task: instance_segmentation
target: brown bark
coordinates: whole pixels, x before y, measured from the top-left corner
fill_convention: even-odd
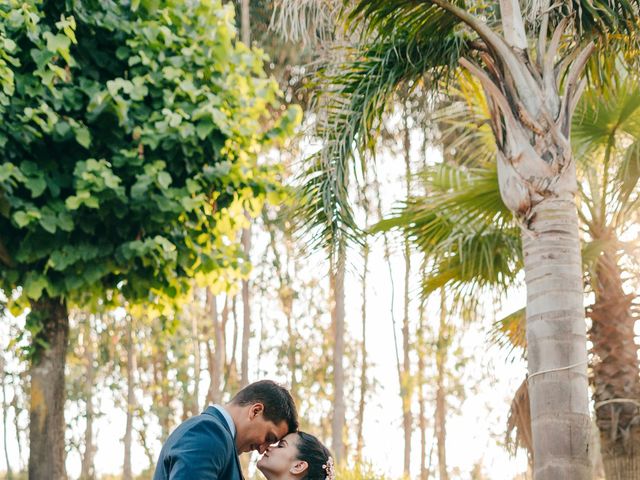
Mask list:
[[[65,467],[65,425],[64,415],[65,393],[65,379],[64,374],[69,331],[68,311],[65,302],[56,298],[42,298],[32,304],[32,313],[42,324],[42,330],[36,334],[33,340],[35,351],[30,368],[31,382],[29,480],[62,480],[67,478]],[[40,345],[41,341],[46,343],[47,347]]]
[[[592,363],[593,375],[591,379],[594,390],[596,421],[600,433],[601,449],[604,468],[607,480],[623,480],[639,478],[640,472],[640,428],[637,424],[638,410],[640,403],[640,381],[638,363],[638,348],[634,340],[634,328],[635,320],[631,310],[631,303],[634,296],[625,294],[615,251],[605,251],[598,260],[593,286],[597,298],[589,314],[593,322],[589,334],[592,345],[593,359]]]

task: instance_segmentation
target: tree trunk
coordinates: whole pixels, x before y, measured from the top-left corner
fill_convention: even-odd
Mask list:
[[[208,361],[208,368],[210,379],[210,383],[207,396],[207,402],[213,404],[221,403],[222,397],[221,385],[222,373],[223,352],[224,344],[222,330],[218,317],[217,306],[217,299],[209,289],[207,289],[207,308],[213,328],[213,336],[214,346],[212,352],[209,341],[207,339]]]
[[[250,46],[250,0],[241,0],[241,40],[245,45]]]
[[[436,354],[436,368],[437,372],[436,387],[435,430],[436,435],[439,475],[439,480],[448,480],[446,456],[446,388],[445,384],[446,368],[450,338],[449,332],[449,328],[446,323],[446,300],[444,288],[441,291],[440,319]]]
[[[631,309],[631,303],[634,296],[625,294],[615,251],[604,251],[597,264],[593,287],[596,295],[596,301],[590,313],[592,324],[589,334],[593,345],[592,350],[594,356],[592,364],[596,423],[600,432],[602,458],[607,480],[627,480],[640,478],[640,428],[637,424],[637,414],[640,403],[640,374],[638,366],[638,347],[634,341],[634,320]]]
[[[7,480],[12,480],[13,476],[8,450],[7,432],[8,416],[8,406],[6,394],[6,380],[5,359],[0,351],[0,380],[2,387],[2,397],[3,419],[3,440],[6,468],[7,468],[6,475]]]
[[[427,448],[426,441],[427,437],[426,433],[427,429],[426,412],[426,400],[424,392],[426,362],[425,361],[426,352],[425,327],[425,305],[426,299],[421,299],[419,310],[419,322],[417,336],[417,341],[418,345],[417,350],[417,384],[418,394],[419,416],[418,422],[419,424],[421,452],[420,453],[420,480],[427,480],[428,476],[427,465]],[[421,278],[425,278],[427,274],[426,269],[425,262],[423,262]]]
[[[586,367],[587,359],[585,335],[581,258],[577,215],[572,196],[546,198],[533,208],[530,230],[523,233],[524,264],[527,289],[527,334],[529,377],[534,459],[534,473],[536,480],[566,478],[577,479],[591,479],[589,455],[590,421],[588,400]]]
[[[133,415],[136,405],[134,387],[134,372],[136,369],[135,345],[133,341],[133,317],[127,316],[125,321],[128,321],[127,328],[127,401],[126,424],[124,440],[124,453],[123,476],[123,480],[132,480],[132,475],[131,454],[133,422]],[[168,430],[162,421],[163,427],[163,438],[167,438]]]
[[[94,380],[95,376],[94,355],[94,350],[92,332],[91,315],[87,315],[85,320],[84,343],[84,354],[86,365],[85,399],[86,409],[86,426],[84,438],[84,453],[82,457],[81,470],[80,478],[83,480],[93,480],[95,476],[94,462],[95,448],[93,433],[94,410],[93,401]]]
[[[362,296],[361,319],[361,333],[362,337],[361,350],[360,393],[358,406],[356,442],[356,465],[362,465],[362,453],[364,446],[363,429],[366,398],[368,385],[367,376],[367,370],[368,366],[367,359],[366,339],[367,315],[366,307],[367,303],[367,284],[369,256],[369,245],[366,240],[363,249],[363,263],[364,261],[362,280]],[[365,223],[368,227],[368,213],[367,211]],[[369,208],[366,201],[365,201],[365,209]]]
[[[200,393],[201,358],[200,343],[200,339],[198,323],[198,315],[191,311],[194,358],[194,385],[192,405],[191,408],[194,416],[200,413],[199,399]]]
[[[35,320],[41,322],[43,329],[32,339],[35,350],[30,369],[31,381],[29,480],[59,480],[66,479],[65,462],[65,434],[66,424],[64,418],[65,394],[65,367],[69,330],[68,312],[64,301],[56,298],[42,298],[32,304],[32,313]],[[43,347],[39,342],[46,342],[47,347]]]
[[[550,2],[537,2],[541,19],[535,58],[528,48],[523,17],[517,0],[500,0],[500,8],[503,36],[450,3],[437,0],[437,4],[460,18],[479,33],[488,48],[482,58],[484,69],[466,57],[459,62],[480,81],[484,89],[491,118],[490,123],[498,151],[497,164],[500,192],[504,203],[521,223],[527,292],[527,335],[530,403],[531,407],[535,480],[590,479],[590,417],[588,396],[586,338],[584,316],[582,274],[576,205],[574,199],[577,188],[575,165],[570,144],[570,126],[575,107],[586,84],[582,72],[594,48],[592,42],[583,47],[580,43],[559,53],[560,41],[571,24],[568,20],[558,23],[551,41],[547,41]]]
[[[413,394],[412,389],[412,380],[410,358],[410,337],[409,324],[411,257],[410,239],[405,233],[404,240],[404,293],[402,335],[403,357],[402,376],[400,380],[404,438],[404,456],[403,467],[405,477],[410,477],[411,449],[411,442],[413,422],[411,407]],[[403,116],[403,143],[405,166],[405,197],[410,199],[411,193],[410,136],[408,123],[409,109],[408,102],[405,98]]]
[[[248,386],[249,380],[248,364],[249,362],[249,347],[251,332],[250,284],[248,278],[242,281],[243,326],[242,335],[241,358],[241,372],[240,387]],[[251,231],[250,227],[242,231],[242,243],[244,252],[248,260],[250,258],[251,242]],[[246,1],[248,7],[248,1],[243,0],[243,5]]]
[[[332,315],[333,319],[334,349],[333,353],[334,399],[332,423],[332,448],[337,464],[345,460],[344,441],[343,437],[344,433],[346,409],[344,395],[344,373],[343,360],[345,348],[344,341],[345,327],[344,282],[346,262],[346,252],[344,244],[340,244],[337,249],[337,260],[335,264],[335,271],[330,274],[334,304]]]

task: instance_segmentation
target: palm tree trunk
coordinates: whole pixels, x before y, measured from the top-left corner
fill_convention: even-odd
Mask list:
[[[346,250],[344,244],[339,244],[337,251],[337,260],[335,264],[335,271],[332,270],[330,277],[331,279],[334,304],[333,312],[333,336],[334,340],[333,365],[334,401],[332,423],[332,449],[337,463],[341,463],[345,459],[344,442],[343,437],[344,433],[346,409],[344,395],[344,373],[343,360],[345,348],[344,340],[345,328],[344,282],[346,263]]]
[[[634,296],[625,294],[615,251],[605,251],[598,261],[593,286],[596,296],[596,300],[590,313],[593,324],[589,333],[593,346],[594,359],[592,363],[596,420],[600,435],[602,458],[607,480],[627,480],[640,478],[640,428],[636,423],[638,407],[640,403],[640,374],[638,366],[638,347],[634,341],[634,327],[635,321],[631,309],[631,303]]]
[[[38,321],[42,322],[43,327],[33,340],[36,348],[30,369],[31,383],[30,414],[30,437],[29,480],[66,480],[65,461],[65,424],[64,415],[65,393],[65,379],[64,375],[69,331],[68,311],[65,302],[56,298],[42,298],[32,304],[32,311],[29,315],[34,315]],[[39,346],[38,341],[46,342],[47,348]]]
[[[8,450],[7,434],[8,412],[8,407],[6,393],[6,378],[5,361],[1,352],[0,354],[0,380],[2,387],[2,398],[3,420],[3,440],[5,459],[7,469],[6,474],[7,480],[12,480],[13,476]]]
[[[136,368],[135,346],[133,340],[133,318],[129,316],[125,319],[128,320],[127,329],[127,401],[126,424],[124,439],[124,453],[123,476],[123,480],[132,480],[132,475],[131,454],[133,422],[133,415],[135,407],[134,384],[134,372]],[[162,430],[167,430],[164,426]]]
[[[436,387],[435,430],[436,435],[439,475],[439,480],[448,480],[446,456],[446,388],[445,383],[446,367],[449,345],[449,334],[448,327],[446,323],[446,300],[444,288],[441,291],[440,319],[436,355],[436,368],[437,372]]]
[[[83,480],[91,480],[95,478],[94,463],[95,447],[93,435],[94,407],[93,402],[94,380],[95,376],[94,355],[94,347],[93,345],[91,315],[87,315],[85,322],[84,343],[84,350],[86,366],[86,381],[85,392],[86,414],[86,425],[84,439],[84,453],[82,457],[81,470],[80,478]]]
[[[588,403],[586,365],[587,361],[583,299],[581,260],[577,213],[572,195],[545,198],[533,208],[529,232],[523,233],[523,246],[527,295],[527,333],[529,377],[534,459],[535,480],[564,478],[591,479],[591,470],[589,456],[590,420]]]

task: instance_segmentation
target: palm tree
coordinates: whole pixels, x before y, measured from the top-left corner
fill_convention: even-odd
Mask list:
[[[621,240],[637,219],[637,208],[639,200],[638,181],[640,174],[640,85],[630,77],[611,88],[590,91],[578,107],[573,127],[574,150],[580,153],[578,165],[581,231],[586,244],[583,250],[585,280],[595,297],[595,303],[587,309],[592,321],[590,337],[593,346],[591,360],[596,419],[600,431],[604,467],[608,479],[629,479],[638,477],[635,465],[640,445],[638,440],[639,430],[634,420],[640,400],[640,381],[637,356],[638,348],[634,341],[634,317],[631,310],[632,295],[625,293],[623,272],[633,259],[628,246]],[[410,198],[399,215],[382,223],[381,228],[400,226],[410,233],[415,241],[435,262],[434,274],[425,280],[425,294],[429,293],[446,284],[462,294],[477,292],[477,287],[499,287],[503,290],[516,279],[522,265],[520,247],[514,226],[500,200],[495,166],[486,162],[487,152],[495,148],[485,129],[484,103],[473,95],[473,84],[463,80],[459,92],[466,100],[447,109],[448,123],[458,131],[457,154],[476,167],[462,171],[446,165],[436,168],[423,178],[430,193],[427,198]],[[513,315],[502,322],[504,329],[516,336],[520,315]],[[466,132],[459,132],[460,118],[476,118],[476,122],[468,122]],[[520,344],[521,340],[511,338],[509,344]],[[521,390],[520,398],[526,398],[526,389]]]
[[[527,335],[535,478],[589,478],[589,415],[586,366],[587,361],[578,219],[574,198],[577,189],[576,168],[569,139],[572,115],[584,86],[583,71],[603,33],[634,30],[638,1],[574,1],[551,5],[549,1],[531,2],[526,17],[515,0],[469,4],[436,0],[395,2],[359,0],[344,14],[351,30],[364,32],[359,48],[339,66],[330,66],[323,71],[328,94],[318,102],[325,114],[318,121],[318,134],[324,141],[321,150],[310,159],[304,186],[307,202],[301,213],[309,219],[317,241],[337,246],[356,235],[345,182],[355,146],[364,151],[373,149],[379,120],[398,85],[411,81],[425,81],[432,89],[460,64],[482,83],[491,116],[490,124],[497,147],[497,173],[503,202],[516,217],[522,232],[523,254],[528,295],[527,308]]]

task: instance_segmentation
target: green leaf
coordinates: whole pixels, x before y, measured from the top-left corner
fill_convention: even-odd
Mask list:
[[[52,234],[56,232],[57,228],[57,221],[56,216],[52,213],[43,214],[39,221],[42,227],[48,232]]]
[[[205,119],[197,123],[196,130],[197,135],[200,140],[204,140],[216,127],[211,121],[210,119]]]
[[[41,297],[43,289],[44,289],[48,286],[48,282],[45,276],[34,273],[28,273],[24,283],[23,290],[27,297],[33,300],[37,300]]]
[[[40,196],[46,189],[47,185],[45,179],[41,176],[36,177],[28,177],[25,183],[27,188],[32,192],[32,198],[36,198]]]
[[[71,44],[71,39],[63,34],[56,34],[54,35],[49,32],[45,32],[43,36],[47,42],[46,47],[50,52],[62,53],[64,51],[68,51]]]
[[[163,189],[167,190],[172,182],[172,179],[169,173],[168,173],[164,171],[159,173],[157,178],[160,185]]]
[[[13,219],[15,221],[19,228],[23,228],[29,224],[31,220],[31,218],[26,212],[22,211],[19,211],[15,213],[14,212]]]
[[[91,136],[88,128],[83,126],[84,127],[78,127],[74,129],[75,136],[76,140],[79,144],[85,148],[89,148],[91,144]]]

